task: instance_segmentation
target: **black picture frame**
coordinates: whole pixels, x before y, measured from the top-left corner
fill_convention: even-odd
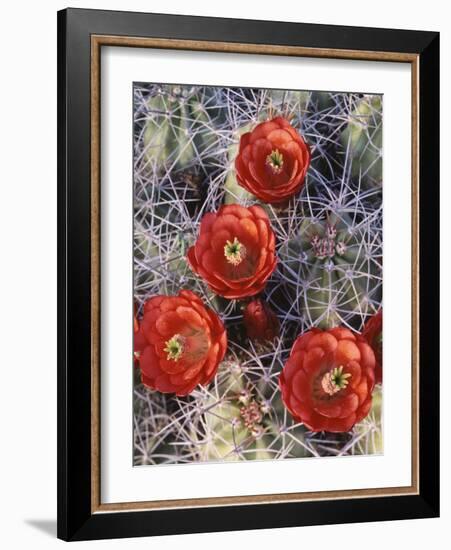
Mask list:
[[[439,513],[439,141],[439,33],[430,32],[274,22],[77,9],[69,9],[58,12],[58,537],[65,540],[79,540],[235,530],[436,517]],[[291,46],[347,51],[415,53],[419,64],[418,96],[419,104],[418,134],[419,148],[419,388],[419,493],[410,495],[260,504],[97,513],[92,510],[91,386],[92,382],[91,363],[92,343],[91,320],[91,40],[92,35],[102,35]]]

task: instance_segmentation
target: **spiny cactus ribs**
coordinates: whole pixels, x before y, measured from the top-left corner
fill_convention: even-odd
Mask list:
[[[383,452],[382,441],[382,97],[368,94],[135,83],[134,88],[134,280],[135,317],[134,394],[134,465],[377,454]],[[366,386],[362,387],[358,364],[365,366]],[[331,426],[330,431],[313,431],[316,426]],[[290,386],[281,392],[281,379]],[[308,353],[315,355],[314,369]]]

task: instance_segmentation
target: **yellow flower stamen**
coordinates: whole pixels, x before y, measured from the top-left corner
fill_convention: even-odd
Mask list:
[[[266,159],[266,163],[272,168],[273,172],[277,174],[278,173],[282,171],[283,165],[284,162],[282,153],[280,153],[278,149],[275,149],[268,155]]]
[[[245,249],[243,245],[239,242],[236,236],[232,242],[228,240],[227,241],[224,247],[224,254],[228,262],[235,266],[240,264],[244,258],[245,253]]]
[[[323,389],[327,394],[332,395],[347,387],[351,373],[343,373],[343,366],[340,366],[333,369],[324,375],[322,379],[321,384]]]
[[[165,346],[164,350],[167,354],[167,360],[171,360],[178,361],[182,355],[184,350],[183,339],[182,335],[177,334],[165,342]]]

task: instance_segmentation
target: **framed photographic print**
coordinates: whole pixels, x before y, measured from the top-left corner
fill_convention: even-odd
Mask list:
[[[439,34],[426,32],[70,9],[58,13],[59,127],[59,206],[58,537],[73,540],[431,517],[439,514],[438,210],[439,70]]]

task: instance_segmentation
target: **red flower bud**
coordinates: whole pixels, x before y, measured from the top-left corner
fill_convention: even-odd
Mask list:
[[[248,337],[253,340],[270,341],[279,335],[280,324],[278,318],[267,303],[262,300],[258,299],[248,303],[243,312],[244,323]]]
[[[376,383],[382,383],[382,375],[383,353],[382,341],[383,319],[382,308],[366,322],[362,334],[366,339],[372,348],[376,358],[376,367],[375,369]]]

